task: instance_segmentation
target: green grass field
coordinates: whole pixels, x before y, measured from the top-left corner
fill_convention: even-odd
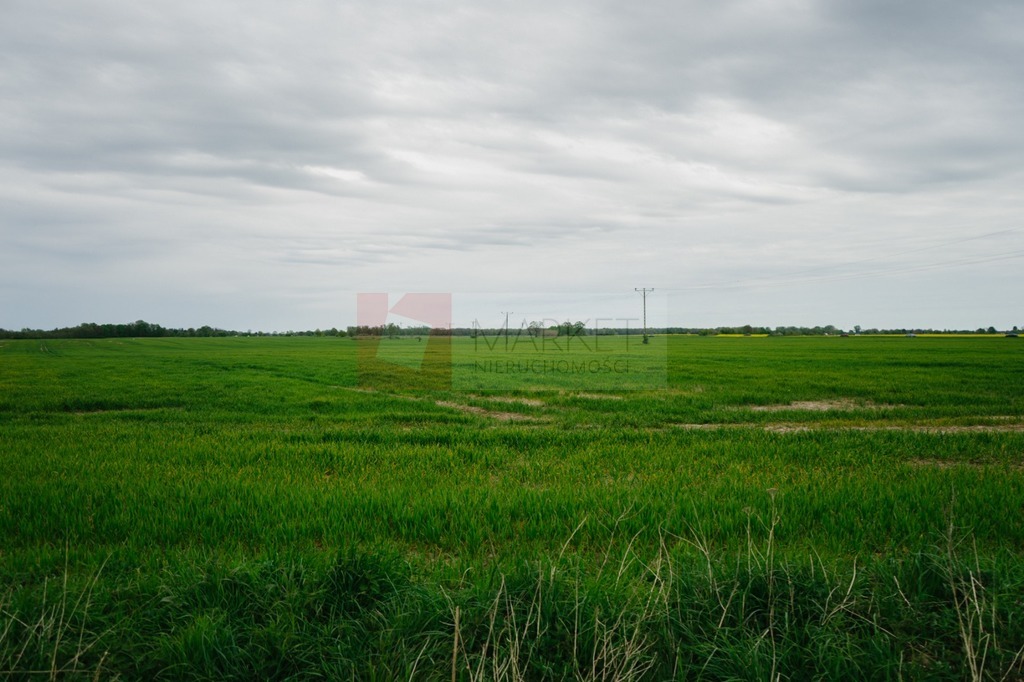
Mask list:
[[[0,676],[15,678],[452,680],[664,679],[1023,679],[1024,616],[1024,344],[1006,338],[652,338],[602,337],[600,345],[518,346],[456,337],[450,349],[423,339],[274,338],[0,341]]]

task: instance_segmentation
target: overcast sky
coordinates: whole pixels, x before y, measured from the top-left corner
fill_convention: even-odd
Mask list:
[[[590,0],[290,2],[183,0],[164,2],[5,0],[0,28],[0,328],[53,327],[92,321],[275,330],[339,327],[354,323],[356,292],[454,292],[458,323],[498,324],[505,309],[522,318],[638,316],[641,286],[656,288],[649,302],[657,321],[680,325],[1024,326],[1024,3],[987,1],[753,0],[606,2]]]

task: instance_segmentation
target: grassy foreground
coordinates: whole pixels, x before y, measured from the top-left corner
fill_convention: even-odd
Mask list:
[[[603,346],[515,347],[456,339],[443,356],[414,339],[372,342],[313,338],[0,341],[0,676],[15,678],[234,679],[281,678],[514,680],[551,679],[1021,679],[1024,617],[1024,351],[1017,339],[875,338],[655,338],[648,347],[608,338]]]

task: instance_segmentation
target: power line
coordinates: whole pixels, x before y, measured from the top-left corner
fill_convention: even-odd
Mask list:
[[[643,343],[648,344],[648,337],[646,323],[646,294],[655,290],[652,288],[635,288],[634,291],[642,293],[643,299]]]
[[[508,350],[509,340],[508,342],[509,332],[509,316],[514,313],[512,311],[508,311],[503,313],[505,316],[505,347],[506,351]]]

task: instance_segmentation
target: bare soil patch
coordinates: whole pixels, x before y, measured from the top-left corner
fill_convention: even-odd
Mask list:
[[[792,410],[811,411],[847,411],[859,409],[879,409],[887,407],[895,407],[888,405],[877,405],[870,403],[862,404],[850,399],[840,399],[836,400],[804,401],[794,401],[788,404],[770,405],[754,405],[749,407],[750,411],[765,412],[772,412]]]
[[[938,434],[951,433],[1019,432],[1024,431],[1024,424],[998,424],[976,425],[919,425],[889,426],[875,425],[840,427],[833,427],[833,430],[872,431],[904,431],[922,433],[934,433]]]
[[[615,394],[606,394],[584,393],[575,393],[572,397],[595,400],[622,400],[623,396]]]
[[[475,399],[508,404],[519,404],[534,407],[545,407],[544,401],[537,399],[512,396],[485,396],[471,395],[468,397]]]
[[[911,430],[929,433],[959,433],[982,432],[1024,432],[1024,424],[1015,424],[972,425],[968,426],[948,425],[942,426],[917,426],[909,427]]]
[[[788,422],[761,424],[749,423],[676,423],[668,425],[674,428],[688,430],[706,430],[748,428],[777,433],[792,433],[812,431],[848,431],[869,432],[896,431],[939,434],[950,433],[1024,432],[1024,423],[977,425],[871,425],[825,425],[810,423],[805,424]]]
[[[729,428],[736,428],[745,425],[731,424],[709,423],[675,423],[670,425],[674,428],[685,430],[715,430]]]
[[[540,421],[536,418],[531,416],[513,412],[505,412],[488,410],[484,408],[446,401],[436,401],[436,405],[457,410],[461,412],[483,416],[502,421],[510,421],[533,422]]]
[[[966,464],[964,463],[946,460],[930,459],[919,459],[913,459],[908,462],[912,467],[923,468],[928,467],[940,469],[948,469],[960,464]],[[980,465],[973,463],[969,465],[976,467],[980,466]]]
[[[765,430],[769,432],[780,433],[790,433],[811,431],[810,427],[801,425],[781,424],[770,424],[765,426]]]
[[[982,468],[988,466],[999,467],[1002,463],[992,462],[962,461],[943,460],[930,458],[917,458],[907,461],[911,466],[923,468],[928,467],[940,469],[947,469],[959,466],[964,466],[972,468]],[[1013,463],[1009,466],[1014,469],[1024,469],[1024,463]]]

